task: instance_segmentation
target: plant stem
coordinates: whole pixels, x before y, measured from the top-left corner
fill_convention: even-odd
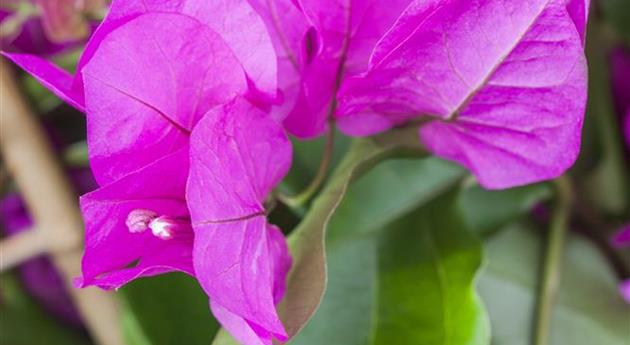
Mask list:
[[[553,308],[560,283],[564,246],[568,229],[571,206],[572,192],[572,188],[569,179],[565,177],[561,177],[555,181],[556,191],[556,199],[548,235],[548,240],[545,254],[542,279],[539,294],[535,324],[533,345],[547,345],[549,342],[550,328]]]
[[[87,289],[79,290],[72,287],[72,279],[81,274],[81,260],[83,223],[78,205],[78,200],[62,169],[55,160],[55,155],[46,139],[45,133],[26,103],[5,60],[0,59],[0,147],[7,170],[12,176],[24,199],[28,209],[35,223],[35,228],[44,243],[55,267],[62,276],[70,294],[90,334],[98,345],[124,345],[123,341],[117,304],[112,294],[95,289]]]
[[[23,232],[8,237],[0,242],[0,272],[10,269],[23,262],[39,255],[44,254],[47,250],[47,242],[41,232],[36,229],[30,229]]]
[[[276,198],[289,207],[294,209],[302,206],[308,202],[318,191],[326,179],[330,166],[332,158],[334,146],[334,137],[335,133],[334,126],[331,122],[326,138],[326,141],[319,167],[314,178],[304,190],[295,196],[288,196],[279,193]]]

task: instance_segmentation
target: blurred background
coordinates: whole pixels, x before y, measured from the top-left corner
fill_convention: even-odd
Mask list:
[[[0,133],[1,140],[0,195],[0,344],[4,345],[62,344],[75,345],[92,344],[113,345],[210,344],[218,328],[207,307],[207,299],[195,281],[179,273],[139,280],[116,292],[76,291],[70,282],[79,274],[81,225],[76,196],[96,189],[87,160],[85,116],[64,103],[6,60],[1,64]],[[554,321],[559,333],[553,336],[553,344],[630,344],[630,314],[616,286],[630,275],[630,258],[626,250],[612,244],[610,239],[630,221],[630,127],[623,115],[630,114],[630,0],[593,0],[587,45],[590,73],[589,107],[584,130],[582,155],[569,175],[574,186],[575,210],[572,214],[572,234],[566,254],[571,258],[562,287],[559,316]],[[501,192],[487,192],[473,184],[457,200],[468,226],[485,242],[486,268],[479,279],[479,290],[489,312],[495,344],[526,344],[536,289],[542,238],[536,229],[549,222],[550,187],[547,183]],[[31,53],[48,58],[72,72],[84,44],[107,11],[107,0],[0,0],[0,34],[2,51]],[[369,299],[370,259],[365,253],[375,249],[365,234],[349,241],[332,229],[330,241],[338,241],[329,249],[330,285],[322,306],[312,322],[293,344],[361,344],[368,340],[370,307],[361,298]],[[357,181],[339,210],[351,213],[359,209],[379,209],[385,205],[361,205],[362,200],[379,199],[383,188],[408,181],[390,171],[405,172],[414,162],[400,160],[389,162]],[[296,143],[296,163],[284,186],[298,190],[315,174],[322,142]],[[280,208],[273,215],[275,222],[289,228],[300,221],[300,217]],[[339,158],[347,146],[348,139],[341,138],[336,154]]]

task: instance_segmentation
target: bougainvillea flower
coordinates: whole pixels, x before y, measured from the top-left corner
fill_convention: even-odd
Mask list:
[[[627,225],[624,229],[615,234],[611,240],[612,244],[616,247],[625,247],[630,246],[630,225]],[[619,286],[619,290],[621,294],[628,303],[630,303],[630,279],[623,281]]]
[[[302,138],[312,138],[321,134],[327,129],[327,120],[334,109],[336,91],[345,78],[366,71],[372,50],[381,36],[385,34],[411,0],[382,1],[378,0],[352,1],[344,0],[282,0],[274,1],[250,0],[256,9],[261,13],[274,40],[279,58],[283,60],[279,65],[280,82],[286,103],[276,110],[288,113],[284,124],[291,133]]]
[[[195,237],[193,257],[197,278],[210,297],[212,310],[219,321],[243,344],[271,344],[271,338],[286,342],[287,336],[274,308],[284,294],[285,281],[291,262],[282,233],[274,226],[267,223],[264,204],[268,195],[287,173],[291,162],[291,147],[283,128],[265,114],[240,100],[211,110],[193,131],[191,138],[191,169],[187,187],[187,196]]]
[[[245,344],[270,344],[273,338],[286,340],[286,334],[274,308],[282,295],[290,260],[284,238],[278,229],[267,223],[263,204],[270,191],[288,171],[291,158],[291,146],[282,127],[267,114],[239,96],[248,93],[248,80],[242,66],[232,50],[216,32],[188,15],[172,13],[143,13],[105,35],[82,72],[87,113],[90,162],[101,188],[81,198],[81,205],[86,224],[86,249],[83,261],[83,277],[76,282],[81,286],[95,285],[105,288],[116,288],[135,278],[179,270],[197,277],[210,299],[212,310],[221,323]]]
[[[287,336],[274,308],[283,295],[285,280],[291,261],[283,236],[277,228],[267,223],[264,203],[268,194],[288,171],[291,158],[291,146],[281,126],[264,113],[242,99],[211,109],[192,131],[189,142],[178,150],[81,198],[81,205],[86,224],[86,247],[83,263],[83,277],[77,281],[79,286],[96,285],[105,288],[117,288],[134,279],[174,271],[181,271],[196,277],[210,298],[211,307],[218,320],[244,345],[271,344],[272,339],[286,340]]]
[[[266,100],[276,96],[276,59],[272,44],[262,21],[246,0],[222,0],[216,1],[194,0],[175,0],[171,1],[155,0],[114,0],[111,5],[109,13],[88,42],[77,66],[77,73],[75,77],[44,59],[24,54],[3,54],[31,74],[58,96],[81,111],[85,110],[84,86],[81,73],[103,41],[112,32],[141,15],[149,13],[167,13],[180,14],[197,21],[199,25],[215,32],[227,43],[245,69],[252,88],[252,96]],[[247,26],[247,30],[241,29]]]
[[[472,1],[460,0],[434,1],[414,0],[390,30],[379,41],[370,58],[368,71],[364,75],[345,81],[339,94],[338,124],[343,132],[353,135],[368,135],[411,121],[434,120],[423,126],[420,132],[423,144],[438,156],[458,162],[473,172],[484,187],[491,188],[505,188],[557,177],[572,165],[578,154],[586,100],[586,64],[583,45],[588,5],[586,0],[537,0],[533,1],[499,0]]]

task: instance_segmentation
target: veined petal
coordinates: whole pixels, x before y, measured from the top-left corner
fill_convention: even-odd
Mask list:
[[[390,28],[410,0],[381,1],[373,0],[364,1],[342,0],[298,0],[299,5],[312,28],[303,34],[300,58],[297,62],[301,77],[301,84],[288,84],[285,93],[297,95],[295,104],[285,121],[285,125],[292,134],[302,138],[311,138],[319,136],[326,131],[328,118],[334,108],[334,101],[338,88],[345,78],[363,72],[367,69],[368,60],[377,42]],[[291,87],[300,87],[296,93]]]
[[[82,265],[83,276],[76,282],[80,286],[96,285],[105,288],[117,288],[138,277],[158,274],[171,271],[180,271],[193,275],[192,257],[193,243],[192,233],[182,237],[166,241],[158,238],[147,231],[140,233],[132,233],[126,223],[129,214],[135,210],[148,210],[173,217],[188,217],[188,210],[184,198],[188,167],[188,149],[183,149],[95,191],[81,197],[81,209],[86,225],[86,245]]]
[[[73,88],[73,78],[71,74],[60,68],[48,61],[37,56],[26,54],[9,53],[3,52],[2,54],[33,76],[43,85],[60,98],[80,111],[85,111],[85,103],[82,89]]]
[[[200,24],[215,32],[225,41],[240,63],[255,86],[268,97],[274,98],[276,94],[277,82],[277,72],[276,57],[271,40],[261,18],[245,0],[227,0],[205,1],[181,0],[114,0],[110,12],[89,43],[82,58],[80,66],[87,64],[105,36],[120,26],[140,15],[150,13],[172,13],[185,15],[197,20]]]
[[[281,126],[264,113],[243,99],[237,99],[227,104],[217,107],[208,112],[195,128],[190,138],[191,152],[191,168],[187,192],[187,199],[191,208],[191,214],[199,221],[221,221],[249,216],[253,214],[264,212],[263,203],[270,192],[286,174],[291,162],[291,145]]]
[[[282,291],[290,263],[287,247],[281,234],[273,234],[279,230],[268,225],[263,215],[245,220],[218,224],[203,224],[193,219],[195,230],[194,265],[197,278],[208,295],[213,305],[218,305],[233,315],[229,316],[227,327],[236,338],[249,337],[248,332],[241,328],[246,326],[261,339],[270,341],[274,338],[283,341],[287,340],[287,335],[277,314],[275,307]],[[239,328],[235,330],[230,329],[239,318],[244,322],[237,322]]]
[[[217,34],[185,14],[142,14],[108,34],[83,70],[88,117],[88,138],[92,167],[98,182],[105,185],[179,148],[186,143],[189,133],[200,118],[212,107],[226,102],[247,89],[247,83],[240,64],[227,46]]]
[[[436,2],[418,0],[413,2],[389,34],[403,36],[383,38],[375,51],[370,69],[365,75],[348,81],[340,94],[339,123],[341,130],[349,134],[364,135],[387,129],[418,116],[430,115],[447,121],[425,125],[421,132],[422,140],[436,155],[456,161],[470,169],[486,188],[505,188],[555,178],[571,166],[578,154],[586,99],[586,67],[580,31],[566,7],[578,0],[496,1],[475,2],[459,0]]]
[[[269,193],[287,172],[291,158],[290,143],[281,127],[266,114],[241,99],[211,110],[195,128],[191,137],[191,169],[187,187],[187,200],[195,233],[194,262],[197,277],[215,307],[219,305],[219,316],[232,331],[243,333],[234,335],[242,340],[251,339],[253,332],[264,342],[274,337],[285,341],[287,336],[275,310],[275,305],[284,292],[284,282],[290,263],[287,247],[281,234],[276,228],[267,224],[263,203]]]

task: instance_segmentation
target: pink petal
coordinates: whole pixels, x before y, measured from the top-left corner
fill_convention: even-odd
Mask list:
[[[284,253],[279,257],[273,247],[277,245],[271,237],[274,229],[268,225],[264,216],[260,216],[241,221],[214,224],[204,223],[195,216],[195,211],[192,211],[192,218],[195,226],[194,265],[197,277],[212,302],[221,306],[231,313],[247,322],[261,338],[270,340],[276,338],[282,341],[287,340],[287,335],[277,314],[275,307],[278,295],[273,294],[279,291],[276,286],[284,283],[290,262],[286,245],[282,243]],[[282,271],[276,267],[283,267]],[[233,334],[238,338],[239,334]]]
[[[211,1],[177,0],[168,1],[160,0],[118,0],[113,2],[110,12],[89,43],[81,60],[81,66],[87,63],[106,35],[117,28],[141,14],[150,13],[177,13],[192,17],[202,25],[216,32],[227,44],[234,53],[257,88],[270,97],[275,97],[277,84],[277,73],[276,58],[271,40],[260,17],[245,0],[215,0]]]
[[[67,72],[56,66],[48,61],[34,55],[22,54],[14,54],[3,52],[2,54],[33,76],[43,85],[60,98],[80,111],[85,111],[84,100],[83,94],[81,89],[73,88],[73,77]]]
[[[267,334],[261,335],[255,332],[253,327],[243,318],[231,312],[222,306],[211,301],[210,307],[214,316],[220,323],[240,344],[247,345],[272,345],[272,337]]]
[[[198,279],[212,301],[213,309],[217,308],[218,316],[236,337],[251,344],[260,343],[251,341],[254,332],[265,343],[273,337],[285,341],[287,336],[275,310],[275,305],[283,295],[285,279],[290,263],[287,247],[281,234],[276,228],[268,225],[264,213],[263,203],[269,193],[287,172],[291,158],[291,146],[281,127],[267,115],[242,100],[238,100],[209,112],[193,131],[191,138],[191,168],[187,190],[187,199],[195,232],[194,265]]]
[[[179,151],[164,158],[134,173],[128,175],[81,198],[81,207],[86,226],[86,248],[82,263],[83,277],[76,282],[80,286],[96,285],[105,288],[117,288],[138,277],[147,276],[173,271],[181,271],[193,275],[192,258],[193,240],[192,233],[168,240],[162,240],[152,235],[150,230],[139,233],[131,233],[126,224],[127,217],[131,211],[141,209],[153,211],[160,215],[167,215],[173,217],[188,217],[188,211],[184,198],[188,167],[188,149],[184,148]]]
[[[271,37],[277,55],[278,75],[278,86],[282,92],[282,103],[271,110],[271,116],[278,121],[283,121],[294,108],[300,89],[300,73],[304,59],[303,43],[310,25],[303,14],[295,5],[294,0],[248,0],[252,6],[262,18]]]
[[[623,281],[619,286],[619,290],[622,296],[626,301],[626,302],[630,303],[630,279]]]
[[[625,247],[630,246],[630,224],[625,227],[625,228],[614,235],[611,241],[614,246],[619,247]]]
[[[83,70],[88,114],[88,137],[92,167],[98,182],[102,184],[111,182],[177,149],[187,142],[188,135],[197,121],[212,107],[226,102],[247,89],[247,84],[240,64],[227,46],[216,33],[187,16],[175,14],[146,14],[133,19],[110,33],[101,43],[97,51]]]
[[[410,0],[381,1],[373,0],[365,1],[329,0],[302,0],[298,2],[314,29],[305,34],[303,39],[302,58],[298,61],[301,74],[301,84],[295,85],[301,89],[297,93],[293,90],[285,90],[286,93],[298,95],[296,104],[285,120],[285,125],[291,133],[301,138],[312,138],[320,135],[327,129],[327,120],[330,116],[331,107],[338,84],[347,76],[366,71],[369,57],[378,40],[391,26]]]
[[[282,128],[266,114],[242,99],[238,99],[225,105],[212,109],[196,127],[191,137],[191,168],[187,193],[187,199],[194,217],[196,205],[203,206],[197,218],[204,221],[233,219],[265,211],[262,204],[272,190],[286,174],[290,165],[292,155],[290,143]]]
[[[626,49],[622,47],[618,47],[612,52],[611,61],[611,74],[614,99],[616,104],[617,111],[621,114],[625,114],[627,110],[630,111],[630,52]]]
[[[417,0],[413,2],[389,35],[404,35],[400,37],[384,37],[375,51],[370,71],[366,75],[348,81],[340,95],[339,124],[343,132],[356,135],[365,135],[390,128],[412,118],[427,115],[450,121],[425,125],[421,132],[422,140],[428,148],[441,157],[456,161],[470,169],[486,188],[505,188],[555,178],[572,165],[579,151],[581,130],[586,100],[586,67],[581,38],[564,0],[522,2],[517,0],[475,2],[456,0],[438,3]]]

